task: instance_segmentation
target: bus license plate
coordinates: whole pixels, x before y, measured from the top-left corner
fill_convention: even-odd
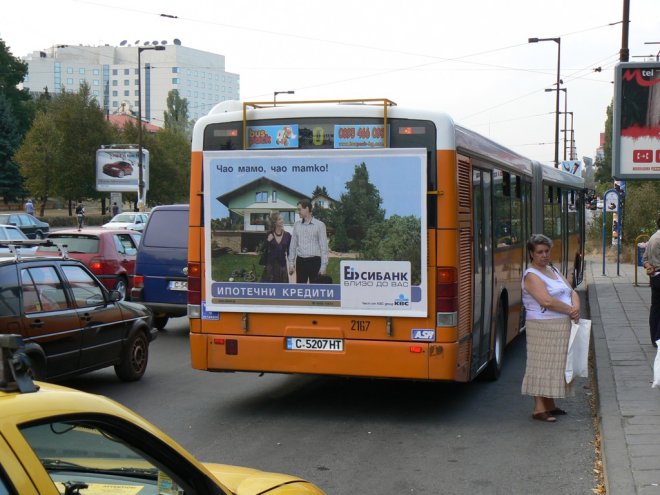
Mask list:
[[[316,351],[322,351],[343,352],[343,339],[312,338],[293,337],[286,337],[286,346],[287,350]]]
[[[188,290],[187,285],[187,281],[169,281],[168,288],[169,290],[180,291],[186,291]]]

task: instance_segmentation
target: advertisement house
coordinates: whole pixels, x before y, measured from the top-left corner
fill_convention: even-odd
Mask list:
[[[96,185],[97,191],[118,192],[134,192],[138,191],[139,179],[138,149],[119,149],[105,148],[97,150],[96,155]],[[143,157],[142,161],[143,171],[143,179],[145,183],[145,190],[148,190],[149,152],[143,148]]]
[[[298,150],[211,151],[204,153],[205,289],[205,318],[215,318],[223,312],[335,314],[422,317],[427,315],[426,151],[422,149]],[[316,258],[318,262],[313,275],[301,282],[304,264]],[[295,140],[296,130],[292,129],[287,139]],[[301,220],[311,210],[312,220]],[[259,139],[268,139],[269,133],[261,133]],[[273,272],[281,277],[274,281]],[[274,132],[269,138],[279,139]]]
[[[615,70],[615,97],[613,113],[613,177],[620,179],[660,179],[660,62],[645,62],[643,63],[620,63]]]

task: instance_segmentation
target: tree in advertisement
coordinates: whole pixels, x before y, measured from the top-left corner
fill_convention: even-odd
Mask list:
[[[38,201],[39,215],[43,216],[47,200],[55,195],[55,188],[56,178],[63,164],[61,157],[64,140],[64,135],[46,112],[38,112],[33,124],[16,156],[16,160],[20,163],[22,175],[26,177],[26,185],[32,194]]]
[[[0,93],[0,194],[3,198],[5,204],[11,201],[15,201],[25,194],[23,188],[23,180],[20,173],[19,167],[14,158],[14,154],[20,143],[22,136],[19,130],[17,121],[13,113],[11,104],[4,94]]]
[[[382,201],[379,191],[369,180],[369,175],[365,162],[355,166],[353,177],[346,184],[346,192],[341,194],[339,201],[331,209],[330,215],[338,232],[342,231],[342,239],[345,234],[349,250],[360,251],[364,240],[370,227],[383,221],[385,217],[385,212],[381,207]],[[336,245],[335,249],[340,248]]]

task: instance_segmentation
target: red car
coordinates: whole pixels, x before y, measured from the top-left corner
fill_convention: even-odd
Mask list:
[[[54,232],[49,235],[48,239],[59,245],[67,245],[68,257],[82,261],[102,283],[107,289],[119,291],[122,301],[126,298],[133,286],[137,251],[140,240],[141,233],[128,230],[113,230],[98,228],[86,228],[81,231],[71,229]],[[37,255],[47,255],[58,256],[58,246],[40,246],[37,251]]]
[[[127,175],[131,175],[133,171],[133,166],[130,162],[124,161],[118,161],[103,165],[103,173],[109,176],[122,178]]]

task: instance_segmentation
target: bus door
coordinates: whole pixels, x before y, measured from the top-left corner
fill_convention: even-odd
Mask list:
[[[484,170],[473,169],[472,173],[473,229],[473,257],[474,261],[473,272],[473,316],[472,339],[471,376],[476,376],[477,372],[488,362],[490,342],[493,282],[492,194],[492,172]]]

